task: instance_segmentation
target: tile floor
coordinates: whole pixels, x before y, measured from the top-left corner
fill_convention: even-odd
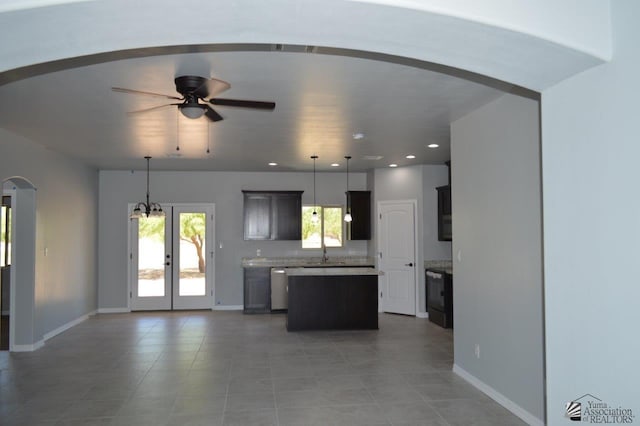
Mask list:
[[[520,420],[452,373],[452,332],[436,326],[424,319],[386,314],[380,315],[380,331],[308,332],[286,333],[284,315],[243,315],[239,312],[215,311],[97,315],[48,341],[42,349],[31,353],[0,352],[0,425],[154,425],[324,425],[525,425]]]

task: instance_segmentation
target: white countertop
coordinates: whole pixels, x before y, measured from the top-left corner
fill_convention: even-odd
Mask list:
[[[375,259],[364,256],[330,256],[326,262],[323,262],[322,257],[248,257],[242,258],[242,267],[315,267],[331,267],[368,266],[375,265]]]
[[[319,267],[302,267],[298,268],[285,268],[287,276],[334,276],[357,275],[380,275],[379,271],[375,268],[367,267],[331,267],[327,268]]]
[[[451,274],[453,273],[453,268],[451,260],[430,260],[424,262],[424,268],[432,270],[439,270]]]

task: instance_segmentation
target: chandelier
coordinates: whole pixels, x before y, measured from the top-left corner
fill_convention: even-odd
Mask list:
[[[152,158],[149,156],[145,156],[147,163],[147,177],[146,198],[146,202],[138,202],[135,206],[131,215],[130,214],[130,219],[139,219],[143,217],[143,215],[147,217],[161,217],[165,215],[160,204],[155,202],[150,202],[149,189],[149,160]]]

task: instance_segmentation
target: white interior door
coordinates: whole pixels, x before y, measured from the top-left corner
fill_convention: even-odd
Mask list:
[[[136,219],[131,221],[131,293],[131,310],[211,309],[213,305],[213,231],[214,205],[163,205],[165,216]]]
[[[384,272],[379,281],[382,292],[382,310],[386,312],[412,315],[416,315],[416,267],[415,238],[416,234],[415,223],[415,202],[410,201],[380,202],[378,206],[379,234],[378,244],[379,248],[379,269]]]

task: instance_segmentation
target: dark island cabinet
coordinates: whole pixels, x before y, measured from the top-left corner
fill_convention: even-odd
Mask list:
[[[243,191],[244,197],[244,240],[301,240],[302,205],[301,198],[303,191]]]
[[[350,210],[353,221],[347,224],[347,240],[371,240],[371,198],[370,191],[347,191],[347,208]]]
[[[288,302],[287,331],[312,330],[369,329],[378,329],[378,275],[333,275],[329,276],[314,275],[288,277]]]
[[[269,313],[271,309],[270,278],[270,267],[257,267],[255,268],[244,268],[244,305],[243,312],[248,314],[253,313]]]

